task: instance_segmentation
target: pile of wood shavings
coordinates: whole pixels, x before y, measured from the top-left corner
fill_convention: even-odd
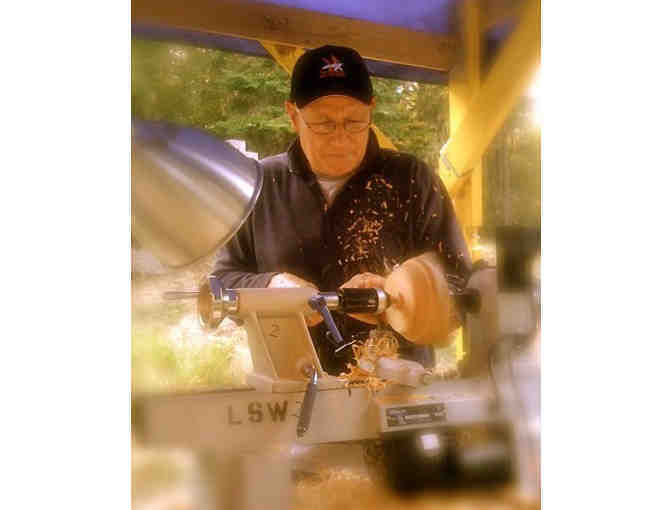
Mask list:
[[[376,486],[367,478],[344,469],[338,469],[321,472],[318,481],[312,481],[306,480],[298,482],[295,488],[293,510],[317,510],[372,509],[381,507],[381,502],[387,501],[389,497],[383,489]]]
[[[362,344],[353,344],[352,348],[356,364],[347,363],[348,372],[340,373],[339,379],[346,382],[346,388],[355,387],[366,387],[371,394],[375,394],[386,387],[391,382],[376,376],[375,369],[377,360],[382,357],[394,359],[398,358],[398,340],[391,331],[383,329],[374,329],[370,331],[368,339]],[[440,379],[454,379],[460,376],[459,369],[453,365],[445,366],[439,363],[431,373]]]
[[[375,375],[376,361],[381,357],[393,358],[394,359],[398,358],[398,340],[391,331],[382,329],[374,329],[370,331],[369,336],[363,344],[353,344],[352,349],[357,364],[347,363],[348,372],[340,374],[340,379],[346,381],[346,387],[366,387],[372,395],[385,388],[388,383],[387,381]]]
[[[429,491],[416,494],[412,497],[402,497],[382,485],[375,483],[369,478],[345,469],[334,469],[321,472],[317,481],[302,480],[295,487],[292,510],[457,510],[539,510],[540,506],[538,502],[529,502],[521,499],[512,488],[504,488],[495,490],[471,491]]]

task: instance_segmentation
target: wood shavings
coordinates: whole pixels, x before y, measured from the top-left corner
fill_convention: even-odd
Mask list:
[[[391,223],[399,211],[399,196],[393,185],[382,174],[373,174],[368,180],[364,187],[365,193],[363,197],[354,199],[353,204],[357,206],[346,209],[346,215],[342,220],[343,224],[339,227],[344,233],[344,237],[337,240],[342,253],[338,260],[338,264],[352,269],[354,265],[363,261],[371,261],[377,259],[385,250],[382,233]]]
[[[458,510],[540,510],[540,502],[526,500],[512,487],[484,490],[456,490],[428,491],[417,494],[413,498],[405,497],[394,492],[382,484],[375,482],[372,478],[345,468],[336,468],[329,470],[323,470],[313,479],[299,481],[294,488],[294,498],[292,510]]]
[[[379,358],[399,359],[398,340],[390,330],[376,329],[370,331],[369,336],[363,344],[353,344],[352,346],[355,363],[347,363],[347,371],[340,374],[338,378],[346,383],[346,388],[359,387],[366,387],[372,396],[387,387],[392,382],[377,376],[375,372]],[[428,372],[438,379],[446,380],[460,378],[459,368],[453,365],[438,365]]]
[[[437,365],[435,368],[430,370],[430,373],[438,378],[445,380],[452,379],[456,379],[460,377],[459,369],[455,366],[441,366]]]
[[[340,374],[339,379],[346,381],[346,387],[367,387],[370,393],[374,394],[385,388],[388,382],[374,374],[376,362],[380,357],[385,357],[394,359],[398,358],[398,340],[391,331],[379,329],[370,330],[369,337],[364,343],[359,345],[353,344],[352,348],[356,364],[348,363],[347,366],[348,371]]]

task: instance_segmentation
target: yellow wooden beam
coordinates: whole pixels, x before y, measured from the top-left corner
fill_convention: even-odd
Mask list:
[[[500,25],[507,23],[515,23],[521,16],[525,1],[520,0],[485,0],[481,2],[482,6],[482,17],[483,15],[481,30],[486,31]],[[469,2],[474,0],[465,0]]]
[[[473,99],[464,118],[461,122],[456,132],[451,132],[451,137],[441,151],[441,162],[452,180],[452,186],[476,165],[501,126],[521,96],[530,85],[540,62],[540,46],[541,36],[540,17],[541,9],[539,0],[527,0],[520,22],[505,44],[481,88]]]
[[[384,148],[392,149],[393,150],[397,150],[394,144],[377,126],[372,124],[372,127],[376,136],[378,140],[379,145]]]
[[[483,50],[482,19],[480,3],[474,0],[459,4],[458,16],[463,50],[463,59],[460,65],[455,68],[451,74],[448,93],[450,114],[449,121],[449,129],[451,134],[457,132],[463,120],[466,116],[473,99],[478,93],[481,82],[481,67]],[[454,201],[457,214],[469,244],[474,228],[482,225],[482,194],[481,177],[482,169],[479,161],[474,165],[474,173],[478,174],[473,183],[460,181],[440,157],[439,164],[439,172]]]
[[[482,81],[481,68],[483,57],[483,41],[482,28],[484,20],[481,5],[472,0],[465,7],[464,13],[465,41],[467,64],[467,81],[469,89],[469,104],[480,90]],[[473,259],[473,236],[476,232],[476,228],[482,226],[483,209],[482,190],[482,162],[480,157],[473,169],[470,190],[470,213],[469,226],[471,228],[469,244]]]
[[[300,57],[305,51],[304,49],[297,47],[290,46],[271,43],[270,42],[260,41],[262,45],[282,68],[291,76],[295,64]]]
[[[294,67],[299,57],[304,53],[304,49],[271,43],[264,41],[260,41],[264,47],[274,58],[278,63],[290,76]],[[386,148],[396,150],[395,146],[389,138],[376,126],[372,125],[380,146]]]
[[[327,44],[346,46],[354,48],[367,58],[445,71],[451,68],[457,56],[457,40],[453,36],[409,30],[404,28],[320,13],[302,9],[238,0],[132,0],[131,5],[131,19],[133,23],[151,24],[209,33],[228,35],[304,48],[312,48]]]
[[[473,169],[471,176],[471,197],[471,217],[472,237],[477,233],[475,229],[482,227],[483,223],[483,164],[481,159]],[[474,259],[473,244],[469,244],[472,251],[472,257]]]
[[[460,13],[462,29],[462,40],[465,58],[464,65],[464,79],[468,94],[468,103],[471,99],[479,89],[481,84],[482,40],[481,26],[482,20],[480,3],[473,0],[465,3]],[[463,119],[459,119],[457,123],[458,124]]]
[[[449,107],[449,133],[455,133],[468,113],[468,109],[480,86],[481,80],[482,45],[483,41],[481,3],[474,0],[467,0],[458,5],[458,15],[463,61],[451,71],[448,93]],[[475,228],[482,224],[482,204],[480,180],[467,180],[458,188],[453,187],[456,180],[439,159],[439,173],[449,191],[466,240],[473,258],[472,243]],[[458,362],[468,357],[468,347],[464,343],[461,328],[456,338],[455,354]],[[473,172],[481,174],[481,165],[477,164]]]

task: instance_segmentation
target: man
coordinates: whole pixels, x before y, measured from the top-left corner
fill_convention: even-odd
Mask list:
[[[292,75],[290,98],[284,106],[298,137],[286,153],[263,159],[264,185],[254,210],[235,237],[221,252],[213,272],[226,288],[255,287],[295,287],[310,286],[326,291],[346,287],[383,287],[384,278],[394,267],[411,257],[430,250],[440,253],[451,282],[464,282],[471,268],[470,258],[449,198],[439,178],[423,163],[413,156],[379,148],[375,133],[370,129],[375,100],[369,74],[360,55],[350,48],[324,46],[305,53],[297,62]],[[351,349],[343,349],[337,355],[326,337],[326,325],[313,317],[309,319],[311,335],[324,369],[335,376],[344,370],[352,357]],[[345,340],[366,338],[375,321],[368,317],[334,314],[336,322]],[[433,348],[413,344],[400,337],[400,356],[421,362],[426,368],[434,365]]]

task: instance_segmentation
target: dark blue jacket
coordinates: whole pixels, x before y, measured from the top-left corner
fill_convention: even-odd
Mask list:
[[[233,239],[220,252],[213,273],[226,288],[266,287],[273,276],[281,272],[291,273],[315,284],[322,291],[336,290],[354,275],[366,271],[385,276],[396,265],[413,256],[432,250],[442,253],[447,272],[465,280],[471,269],[471,261],[449,197],[441,180],[422,162],[410,155],[380,148],[372,131],[366,153],[361,165],[328,207],[319,185],[297,140],[287,152],[262,160],[264,181],[260,196],[251,215]],[[327,327],[322,323],[311,329],[311,335],[324,369],[335,375],[346,370],[346,363],[352,359],[350,349],[344,349],[337,356],[325,336]],[[333,314],[345,340],[365,338],[372,326],[341,314]],[[399,335],[401,356],[418,361],[427,367],[435,365],[432,347],[417,346]]]

